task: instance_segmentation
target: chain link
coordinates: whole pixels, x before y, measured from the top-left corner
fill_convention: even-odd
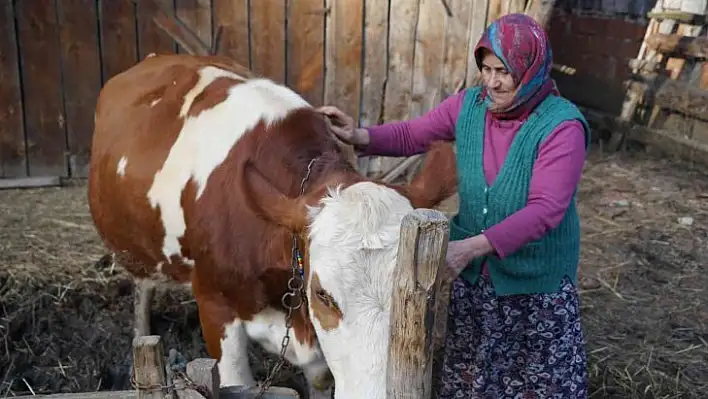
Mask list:
[[[281,342],[281,348],[278,360],[269,373],[262,384],[258,393],[254,398],[260,398],[271,386],[274,378],[278,373],[282,367],[285,361],[285,354],[290,341],[290,331],[292,327],[292,319],[293,311],[298,310],[306,300],[304,288],[304,272],[302,254],[301,256],[297,235],[293,234],[292,240],[291,263],[291,270],[292,274],[287,283],[289,291],[284,294],[281,299],[282,305],[288,310],[285,319],[286,332]],[[309,163],[305,177],[302,180],[300,186],[300,196],[304,195],[305,185],[309,178],[311,173],[312,166],[317,158],[313,158]]]

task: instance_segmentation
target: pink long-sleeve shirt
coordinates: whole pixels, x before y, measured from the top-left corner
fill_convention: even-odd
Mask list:
[[[585,138],[582,124],[578,121],[568,121],[559,125],[539,147],[538,155],[534,165],[526,206],[495,225],[485,230],[484,234],[496,252],[496,256],[503,259],[530,241],[541,238],[545,232],[559,225],[571,200],[574,191],[580,179],[585,159]],[[425,152],[431,142],[439,140],[455,140],[455,123],[462,106],[466,90],[446,99],[438,106],[422,116],[406,121],[389,123],[368,128],[370,135],[370,143],[361,155],[408,156]],[[495,119],[487,112],[486,117],[483,156],[484,179],[491,185],[499,172],[515,135],[524,121]]]

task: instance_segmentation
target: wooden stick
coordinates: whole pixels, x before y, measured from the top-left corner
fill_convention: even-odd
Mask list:
[[[170,396],[164,394],[163,389],[167,384],[166,374],[161,339],[160,335],[152,335],[150,336],[140,336],[133,339],[133,371],[136,385],[137,385],[137,399],[164,399]]]
[[[429,209],[417,209],[404,217],[401,228],[401,235],[398,250],[398,259],[393,278],[395,285],[393,291],[387,371],[387,398],[426,399],[432,397],[433,333],[437,295],[437,289],[440,284],[438,276],[440,268],[444,266],[448,240],[448,220],[442,212]],[[438,309],[446,314],[448,309]]]

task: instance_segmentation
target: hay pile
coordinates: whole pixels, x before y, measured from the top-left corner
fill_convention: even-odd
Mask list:
[[[708,308],[706,304],[708,244],[708,175],[642,155],[603,158],[595,154],[588,163],[578,197],[583,229],[582,263],[581,268],[583,317],[591,359],[591,394],[597,398],[708,398]],[[0,191],[0,385],[0,397],[37,393],[129,389],[130,346],[132,337],[132,285],[122,270],[100,260],[106,254],[93,230],[86,203],[84,185],[55,189]],[[205,356],[195,302],[179,292],[160,292],[153,307],[153,325],[163,337],[166,352],[173,347],[188,359]],[[283,371],[274,384],[294,387],[302,393],[302,378],[291,369]],[[256,351],[251,354],[260,378],[270,362]]]

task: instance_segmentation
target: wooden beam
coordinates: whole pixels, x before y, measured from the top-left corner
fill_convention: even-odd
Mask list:
[[[647,38],[646,43],[648,48],[662,53],[681,57],[704,58],[708,57],[708,38],[704,37],[698,37],[684,36],[673,34],[666,34],[656,33],[651,35]]]
[[[394,284],[390,322],[390,332],[387,371],[387,398],[426,399],[432,397],[433,333],[437,295],[442,273],[439,268],[444,267],[448,240],[448,218],[441,212],[430,209],[417,209],[404,217],[401,227],[401,233],[398,250],[398,259],[393,277]],[[440,318],[447,314],[447,307],[438,309]]]
[[[137,399],[166,399],[172,397],[172,395],[168,395],[162,390],[167,384],[166,370],[164,363],[163,349],[160,335],[145,336],[135,337],[133,341],[133,371],[137,392]]]
[[[655,103],[660,107],[680,112],[688,116],[698,118],[704,120],[708,120],[708,90],[705,90],[691,86],[685,82],[667,79],[661,86],[657,92],[655,98]]]
[[[129,390],[125,391],[105,391],[78,393],[69,393],[42,395],[29,395],[12,397],[12,399],[111,399],[137,399],[138,395],[136,390]],[[260,388],[257,387],[247,388],[240,386],[230,386],[219,388],[219,399],[257,399]],[[296,391],[290,388],[280,387],[271,387],[258,399],[298,399],[299,397]]]
[[[10,178],[0,178],[0,189],[8,189],[31,188],[36,188],[56,186],[61,186],[61,178],[57,176],[48,176],[46,177],[32,177]]]

